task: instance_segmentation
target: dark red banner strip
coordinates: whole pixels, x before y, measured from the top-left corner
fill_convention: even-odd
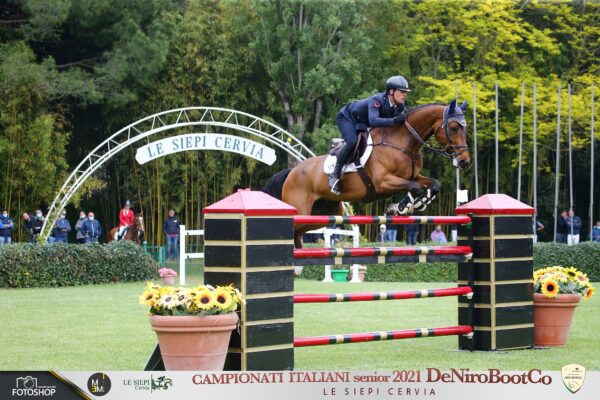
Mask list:
[[[352,343],[413,338],[421,337],[459,335],[468,334],[473,331],[471,326],[464,325],[457,326],[423,329],[427,332],[424,334],[422,329],[394,330],[395,331],[372,332],[358,333],[323,336],[314,336],[294,338],[294,347],[302,347]]]
[[[342,216],[310,215],[296,215],[294,218],[294,224],[309,224],[320,225],[341,224],[378,224],[380,223],[391,224],[467,224],[471,222],[471,218],[467,216]]]
[[[461,286],[461,287],[430,289],[422,291],[421,290],[403,291],[373,292],[343,293],[304,294],[297,294],[292,297],[295,304],[304,303],[318,303],[341,302],[364,301],[395,300],[432,297],[442,297],[466,295],[472,293],[472,288],[468,286]]]

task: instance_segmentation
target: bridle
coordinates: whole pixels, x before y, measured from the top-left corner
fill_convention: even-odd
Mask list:
[[[429,145],[422,138],[414,128],[409,124],[408,120],[405,121],[405,125],[413,137],[422,145],[425,150],[441,156],[445,158],[454,160],[470,148],[466,145],[454,145],[451,140],[448,126],[450,122],[455,122],[459,124],[463,127],[467,127],[465,116],[461,113],[454,113],[449,116],[449,106],[446,106],[443,113],[443,121],[441,125],[436,128],[432,136],[436,135],[440,128],[444,128],[445,133],[448,145],[443,150]],[[458,152],[454,150],[459,150]]]
[[[411,126],[407,119],[404,124],[413,137],[418,141],[425,150],[452,160],[456,163],[455,159],[468,150],[468,145],[454,145],[450,139],[448,124],[452,122],[458,122],[461,126],[466,127],[466,119],[462,113],[454,113],[449,116],[449,106],[445,106],[442,124],[435,129],[433,137],[443,126],[448,144],[445,149],[441,149],[431,146],[425,142],[415,129]],[[384,146],[393,148],[407,155],[411,159],[412,165],[412,177],[414,180],[415,162],[424,157],[420,150],[416,153],[392,143],[386,142],[385,139],[386,128],[381,128],[381,139],[379,143],[373,143],[372,147],[380,146]],[[458,153],[453,150],[460,150]]]

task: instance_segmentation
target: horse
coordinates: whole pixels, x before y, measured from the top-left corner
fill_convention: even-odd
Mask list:
[[[470,155],[466,140],[467,123],[463,113],[467,103],[457,106],[457,98],[447,105],[438,103],[417,106],[409,110],[405,124],[379,128],[371,128],[370,133],[373,140],[372,154],[364,166],[364,173],[353,172],[344,174],[342,179],[344,191],[340,196],[331,193],[328,183],[328,176],[324,172],[324,162],[327,156],[318,156],[306,159],[294,168],[280,171],[270,178],[261,190],[293,206],[298,210],[298,214],[307,215],[314,214],[341,215],[343,211],[342,202],[370,201],[391,196],[401,191],[408,191],[407,195],[397,204],[397,214],[405,214],[412,210],[423,211],[441,189],[441,182],[420,174],[423,164],[422,147],[451,160],[454,167],[463,169],[470,165]],[[304,233],[322,227],[314,225],[296,226],[294,241],[296,248],[302,247],[301,238]],[[432,135],[443,149],[432,147],[426,143]]]
[[[134,220],[132,225],[128,226],[126,232],[121,240],[130,240],[138,244],[142,244],[145,232],[143,218],[143,213],[135,214]],[[105,242],[109,243],[117,239],[119,227],[115,227],[110,229]]]

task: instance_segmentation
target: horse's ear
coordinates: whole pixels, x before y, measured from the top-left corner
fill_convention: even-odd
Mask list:
[[[449,105],[449,107],[448,114],[451,115],[453,114],[457,104],[457,99],[454,99]]]
[[[464,101],[460,106],[460,108],[462,111],[466,111],[464,110],[466,109],[468,105],[468,101]]]

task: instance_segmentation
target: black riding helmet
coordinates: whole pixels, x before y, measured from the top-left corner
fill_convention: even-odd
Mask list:
[[[410,92],[409,85],[406,79],[402,76],[391,76],[387,81],[387,90],[391,89],[400,90],[406,92]]]

